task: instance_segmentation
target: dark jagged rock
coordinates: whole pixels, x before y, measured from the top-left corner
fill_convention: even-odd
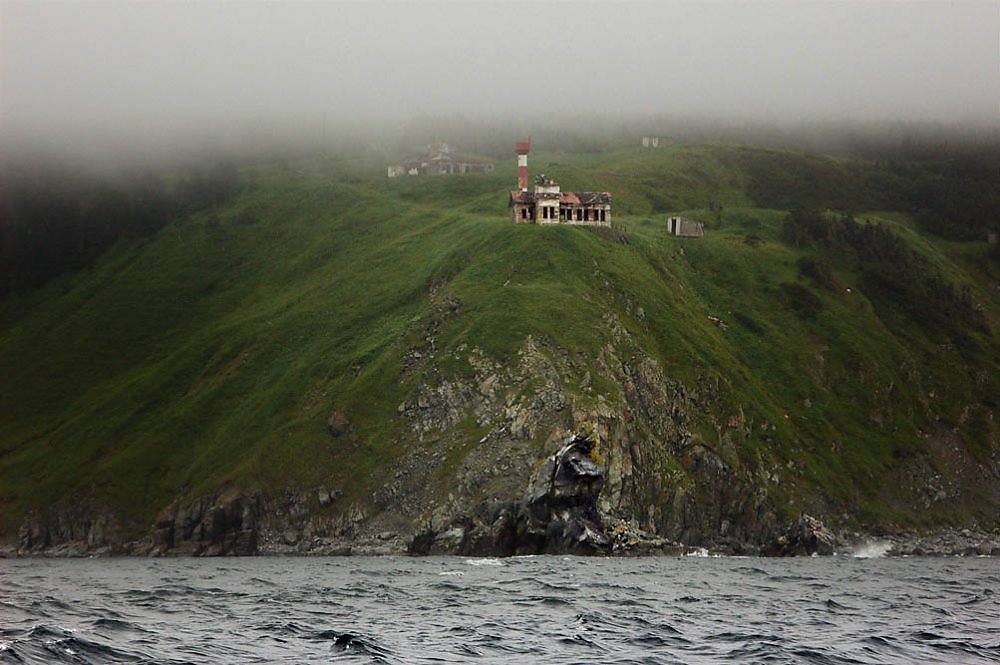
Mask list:
[[[255,496],[246,496],[237,491],[220,496],[206,496],[185,505],[174,504],[161,513],[154,524],[151,554],[187,554],[197,556],[244,556],[257,554],[258,534],[256,520],[259,498]]]
[[[524,521],[523,507],[518,501],[497,501],[479,506],[472,521],[464,530],[464,537],[460,548],[461,554],[475,556],[508,556],[516,553],[520,541],[519,534],[525,533],[520,524]]]
[[[575,435],[555,454],[548,459],[533,479],[525,499],[527,521],[526,532],[537,534],[544,533],[544,552],[608,552],[612,542],[605,529],[597,510],[597,500],[604,485],[604,472],[591,458],[594,442],[589,436]]]
[[[784,533],[780,535],[761,552],[766,556],[792,556],[829,555],[834,554],[838,538],[821,521],[809,515],[803,513],[787,527]]]
[[[411,555],[424,556],[429,554],[434,543],[435,538],[435,534],[433,530],[429,529],[414,536],[407,548],[407,553]]]
[[[436,532],[429,529],[414,536],[407,551],[414,554],[458,553],[468,555],[508,556],[515,554],[568,553],[589,554],[610,552],[612,543],[597,509],[597,501],[604,484],[604,472],[591,458],[593,440],[588,436],[576,435],[569,438],[559,451],[549,457],[534,476],[522,501],[497,501],[479,506],[473,515]]]
[[[128,549],[124,540],[122,527],[113,513],[86,500],[61,503],[42,514],[29,514],[19,528],[17,551],[19,555],[34,555],[43,554],[59,556],[109,555],[127,553]]]

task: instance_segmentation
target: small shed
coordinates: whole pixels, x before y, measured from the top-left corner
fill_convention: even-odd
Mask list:
[[[684,217],[673,216],[668,219],[668,231],[673,235],[680,237],[700,237],[704,236],[704,226],[703,222]]]

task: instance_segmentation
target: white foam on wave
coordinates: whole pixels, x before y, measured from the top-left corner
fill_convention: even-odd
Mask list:
[[[496,558],[479,558],[475,559],[467,559],[464,564],[475,566],[503,566],[504,564],[502,561]]]
[[[442,571],[437,574],[440,576],[463,576],[466,574],[462,571]]]
[[[707,548],[695,548],[697,549],[690,550],[684,553],[684,556],[693,557],[708,557],[710,556]]]
[[[892,543],[888,541],[870,541],[856,545],[851,555],[855,558],[883,558],[892,547]]]

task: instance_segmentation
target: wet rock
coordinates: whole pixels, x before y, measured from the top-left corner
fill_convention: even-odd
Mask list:
[[[636,524],[618,520],[608,529],[608,533],[612,540],[612,553],[623,556],[672,555],[680,555],[688,551],[686,547],[672,540],[651,534],[639,528]]]
[[[497,501],[480,506],[472,525],[465,530],[465,536],[460,550],[462,554],[474,556],[509,556],[517,551],[518,544],[519,522],[524,519],[524,512],[520,502],[510,501]]]
[[[421,556],[425,556],[429,554],[436,538],[436,534],[432,529],[428,529],[417,534],[412,538],[407,548],[407,553],[411,555]]]
[[[534,475],[522,501],[497,501],[481,504],[471,516],[461,519],[435,531],[429,528],[415,535],[409,543],[408,552],[415,554],[432,554],[445,553],[487,556],[506,556],[514,554],[553,553],[610,553],[612,542],[598,513],[597,502],[604,484],[603,470],[591,458],[594,442],[589,436],[575,435],[570,437],[558,451],[547,459]]]
[[[765,547],[761,553],[766,556],[809,556],[814,554],[827,556],[834,554],[837,543],[837,536],[831,531],[818,519],[804,513],[795,520],[772,542]]]
[[[544,533],[544,552],[608,552],[612,543],[597,510],[597,501],[604,484],[603,470],[591,458],[594,442],[590,436],[573,435],[561,449],[547,460],[533,478],[525,499],[527,518],[526,532],[535,534]]]
[[[1000,556],[1000,532],[995,531],[991,533],[978,529],[967,529],[960,530],[948,529],[925,533],[911,532],[896,534],[889,537],[891,546],[886,553],[891,556]]]
[[[87,500],[71,500],[52,506],[43,513],[28,513],[18,531],[17,553],[21,555],[80,556],[98,551],[113,554],[127,553],[124,547],[123,530],[119,522],[110,511]]]
[[[201,497],[185,504],[175,503],[160,513],[153,526],[151,555],[184,554],[199,556],[244,556],[256,554],[258,547],[258,533],[256,521],[259,500],[258,496],[245,496],[237,490],[219,496],[213,495]]]

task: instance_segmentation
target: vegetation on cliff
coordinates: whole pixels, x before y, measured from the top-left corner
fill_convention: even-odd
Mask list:
[[[315,160],[243,167],[236,187],[209,203],[196,196],[142,233],[121,235],[100,257],[87,255],[75,272],[25,281],[0,301],[0,535],[13,541],[26,515],[73,503],[115,515],[134,538],[147,533],[157,514],[176,499],[237,487],[273,495],[288,488],[336,487],[340,509],[362,505],[371,514],[394,504],[377,496],[405,469],[402,460],[428,450],[437,462],[420,481],[423,494],[444,503],[469,457],[504,438],[530,459],[543,459],[556,432],[517,426],[520,409],[560,414],[553,430],[608,416],[638,462],[662,418],[673,417],[679,442],[654,460],[661,480],[630,496],[650,498],[665,485],[685,486],[701,504],[725,501],[692,479],[705,450],[766,497],[780,517],[808,510],[855,526],[889,522],[923,525],[996,521],[998,503],[997,342],[1000,267],[983,234],[997,220],[996,186],[980,182],[948,209],[941,195],[922,203],[908,194],[911,177],[950,178],[912,163],[897,174],[874,162],[732,146],[681,145],[657,151],[632,150],[600,155],[532,154],[532,165],[572,188],[614,191],[616,221],[629,243],[582,228],[512,225],[505,206],[514,166],[491,175],[386,180],[377,157]],[[666,212],[706,219],[706,237],[680,240],[666,233]],[[642,411],[641,378],[648,377],[685,407],[671,417],[666,397]],[[489,407],[490,380],[518,384]],[[339,412],[336,438],[326,428],[331,412]],[[620,380],[608,365],[611,357],[627,370]],[[523,490],[531,474],[508,480]]]

